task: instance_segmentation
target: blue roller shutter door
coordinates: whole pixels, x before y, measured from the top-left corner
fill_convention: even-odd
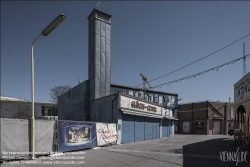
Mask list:
[[[144,140],[145,130],[144,124],[145,118],[146,117],[139,116],[135,116],[135,141],[139,141]]]
[[[153,139],[154,124],[154,118],[149,117],[145,117],[145,140]]]
[[[169,127],[168,122],[168,120],[167,119],[163,119],[162,122],[162,136],[164,137],[168,137],[169,135],[169,130],[168,125]]]
[[[160,119],[156,119],[156,133],[157,137],[156,135],[157,139],[160,138],[160,122],[161,120]]]
[[[170,121],[170,128],[169,126],[170,130],[169,128],[170,134],[171,137],[173,135],[172,128],[173,124],[172,126],[172,121]]]
[[[160,138],[160,132],[159,134],[160,131],[160,127],[159,129],[160,123],[160,119],[154,118],[152,119],[154,120],[153,127],[153,139],[157,139]]]
[[[122,143],[127,143],[136,141],[135,140],[135,135],[134,137],[135,132],[135,128],[134,124],[135,122],[135,118],[134,120],[135,116],[133,115],[123,114],[122,121],[123,119],[122,124]]]

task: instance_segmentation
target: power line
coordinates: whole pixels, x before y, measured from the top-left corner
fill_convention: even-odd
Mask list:
[[[166,76],[178,71],[191,65],[210,56],[226,48],[239,41],[249,36],[250,34],[249,34],[245,36],[225,46],[209,54],[208,55],[201,58],[193,62],[178,69],[166,74],[156,78],[148,81],[149,82],[151,82]],[[135,87],[138,86],[143,85],[141,84],[137,84],[139,85],[135,85]]]
[[[210,71],[219,70],[219,68],[224,68],[222,67],[227,66],[235,63],[240,61],[240,59],[242,59],[250,57],[250,54],[246,55],[237,59],[231,61],[223,64],[219,66],[215,67],[212,68],[196,74],[192,75],[179,79],[169,82],[157,85],[151,88],[154,88],[152,89],[160,87],[161,89],[161,87],[169,85],[180,82],[186,79],[189,79],[196,78],[196,76],[201,76],[209,72]]]
[[[243,44],[243,58],[244,56],[243,61],[243,77],[247,74],[247,70],[245,56],[245,41]]]

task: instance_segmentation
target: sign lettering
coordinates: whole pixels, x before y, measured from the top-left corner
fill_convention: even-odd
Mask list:
[[[157,112],[156,111],[156,107],[150,106],[151,105],[146,106],[145,104],[141,103],[138,102],[140,101],[133,101],[131,102],[131,106],[132,108],[143,109],[141,110],[147,109],[147,111]]]

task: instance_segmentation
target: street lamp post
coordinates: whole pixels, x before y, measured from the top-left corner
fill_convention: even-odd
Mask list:
[[[32,111],[31,124],[31,158],[34,159],[35,159],[35,125],[34,108],[34,59],[33,52],[34,44],[36,41],[41,35],[46,36],[50,34],[65,18],[66,16],[63,14],[61,14],[52,22],[36,37],[32,43],[31,54],[31,95],[32,103],[31,107]]]

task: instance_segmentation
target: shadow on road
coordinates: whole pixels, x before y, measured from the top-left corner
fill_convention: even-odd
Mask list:
[[[243,160],[242,158],[238,157],[239,152],[243,154],[247,151],[239,149],[238,148],[231,145],[232,139],[224,138],[219,138],[217,139],[213,139],[192,144],[188,144],[183,146],[183,167],[212,167],[210,166],[217,167],[236,167],[234,166],[241,167],[249,167],[250,164],[249,151],[246,157],[242,156]],[[178,149],[176,150],[171,150],[175,153],[179,153],[182,151]],[[229,153],[233,154],[233,157],[226,156],[227,152],[229,155]],[[237,153],[237,148],[238,150],[238,154]],[[236,159],[239,158],[238,160]]]

